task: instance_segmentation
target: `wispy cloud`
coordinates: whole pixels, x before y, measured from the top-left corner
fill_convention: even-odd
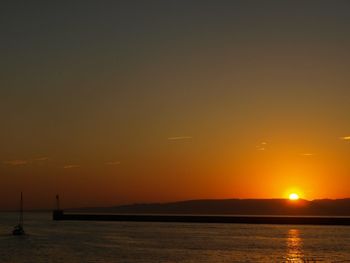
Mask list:
[[[47,157],[37,157],[39,158],[34,158],[33,161],[37,161],[40,162],[49,160],[49,158]]]
[[[302,156],[309,157],[315,155],[312,153],[301,153],[300,155]]]
[[[166,138],[170,141],[187,140],[190,140],[194,138],[191,136],[176,136],[174,137],[170,137]]]
[[[122,163],[119,161],[112,161],[104,163],[107,165],[113,165],[111,166],[115,165],[119,165]]]
[[[7,165],[16,166],[21,166],[26,165],[30,163],[28,160],[10,160],[8,161],[4,161],[3,163]]]
[[[340,137],[341,140],[350,141],[350,136],[343,136],[345,137]]]
[[[79,168],[81,166],[79,165],[73,164],[69,164],[62,167],[65,169]]]
[[[22,166],[32,164],[36,162],[43,162],[49,160],[49,158],[45,156],[41,156],[43,157],[39,157],[28,159],[19,159],[3,161],[4,164],[12,166]]]
[[[259,151],[265,151],[267,146],[267,142],[263,141],[264,142],[260,142],[259,145],[256,146],[256,149]]]

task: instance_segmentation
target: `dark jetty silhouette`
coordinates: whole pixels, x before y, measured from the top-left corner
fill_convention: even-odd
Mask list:
[[[57,208],[53,213],[53,220],[107,221],[159,222],[200,223],[226,223],[249,224],[281,224],[304,225],[350,225],[350,219],[349,215],[350,207],[350,199],[332,200],[317,200],[313,201],[299,200],[296,202],[284,199],[230,199],[226,200],[198,200],[159,204],[139,204],[123,206],[103,208],[86,208],[71,210],[67,213]]]
[[[350,225],[350,218],[342,217],[308,217],[286,216],[222,216],[186,215],[134,215],[118,214],[120,215],[112,214],[66,214],[61,210],[55,210],[53,213],[53,219],[58,221],[63,220],[92,221],[121,221],[142,222],[146,222],[191,223],[220,223],[243,224],[272,224],[295,225]]]

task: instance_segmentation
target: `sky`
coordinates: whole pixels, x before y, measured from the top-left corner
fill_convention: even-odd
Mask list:
[[[53,208],[55,194],[59,192],[63,207],[104,206],[132,203],[163,202],[189,199],[226,198],[286,198],[292,191],[307,199],[350,197],[348,182],[350,178],[350,73],[350,2],[345,0],[274,1],[174,0],[124,1],[2,1],[0,11],[0,141],[0,210],[18,207],[19,192],[23,190],[26,208]]]

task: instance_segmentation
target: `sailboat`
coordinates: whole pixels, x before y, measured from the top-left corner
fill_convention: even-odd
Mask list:
[[[20,207],[19,222],[14,228],[12,232],[13,234],[14,235],[24,235],[25,233],[23,227],[23,195],[21,191]]]

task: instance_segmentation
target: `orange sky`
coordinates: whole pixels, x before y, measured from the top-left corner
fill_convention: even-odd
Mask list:
[[[305,199],[350,197],[348,185],[350,170],[349,74],[350,60],[348,49],[350,45],[349,18],[350,6],[347,1],[309,1],[305,3],[290,1],[254,1],[249,4],[245,1],[193,1],[166,3],[159,1],[112,2],[108,4],[92,3],[83,5],[78,2],[69,6],[63,3],[45,5],[6,3],[0,12],[3,19],[1,26],[0,61],[2,83],[0,90],[1,139],[0,158],[0,209],[10,209],[17,206],[20,191],[24,192],[26,208],[49,208],[53,206],[55,193],[60,193],[63,207],[102,206],[139,202],[160,202],[190,199],[213,198],[281,198],[295,192]]]

